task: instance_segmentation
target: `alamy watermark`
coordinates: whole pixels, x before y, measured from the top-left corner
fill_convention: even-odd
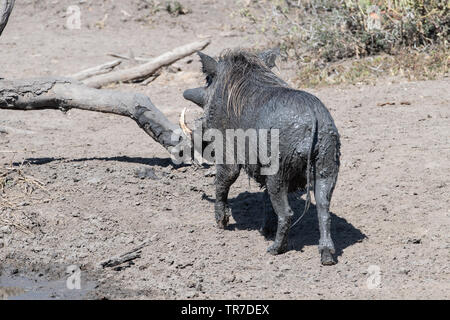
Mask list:
[[[66,25],[67,29],[72,30],[77,30],[81,29],[81,10],[79,6],[74,5],[67,7],[66,13],[67,17],[66,21]]]
[[[380,287],[381,281],[381,269],[379,266],[375,265],[370,265],[367,270],[369,276],[366,281],[367,288],[371,290],[371,289],[375,289]]]
[[[192,135],[192,141],[186,139],[180,140],[180,137],[183,137],[181,129],[176,129],[172,135],[172,141],[180,141],[177,146],[171,149],[171,157],[174,164],[189,163],[194,157],[194,161],[200,164],[204,163],[215,164],[235,164],[258,165],[261,167],[260,175],[273,175],[277,173],[279,169],[279,129],[225,129],[225,137],[221,130],[215,129],[208,129],[204,132],[200,129],[195,130]]]
[[[69,290],[80,290],[81,288],[81,269],[76,265],[71,265],[66,268],[66,272],[70,275],[69,276],[66,281],[66,285]]]

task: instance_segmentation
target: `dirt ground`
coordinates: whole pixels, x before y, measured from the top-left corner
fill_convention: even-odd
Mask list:
[[[58,298],[159,299],[417,299],[450,299],[450,80],[407,82],[400,79],[381,80],[377,85],[357,85],[314,89],[302,88],[317,95],[331,111],[341,135],[342,151],[340,176],[332,202],[332,233],[337,249],[337,265],[321,266],[317,247],[319,235],[315,206],[290,233],[290,250],[283,255],[271,256],[265,250],[271,243],[258,233],[264,210],[261,190],[243,174],[231,189],[232,219],[228,230],[216,229],[213,215],[214,188],[209,169],[190,166],[174,166],[166,150],[144,133],[131,119],[76,110],[65,113],[50,110],[26,112],[0,110],[0,127],[11,129],[0,133],[0,166],[11,183],[5,185],[0,212],[0,286],[20,286],[18,279],[27,279],[25,288],[37,291],[34,297]],[[216,54],[229,47],[265,47],[264,35],[245,25],[233,12],[239,6],[233,1],[180,1],[192,12],[174,17],[163,10],[149,16],[142,1],[65,1],[18,1],[0,42],[0,77],[13,79],[53,75],[67,75],[112,60],[106,53],[128,54],[131,47],[135,56],[152,57],[183,44],[210,36],[212,41],[205,53]],[[197,56],[191,56],[180,61],[147,86],[136,84],[118,84],[115,89],[145,93],[175,123],[182,108],[189,107],[188,120],[192,121],[202,111],[182,98],[183,89],[199,85],[203,81]],[[99,262],[138,247],[143,241],[149,241],[133,264],[119,268],[101,268]],[[72,265],[80,266],[83,294],[75,295],[51,284],[67,279],[66,268]],[[77,4],[81,10],[81,30],[65,29],[66,7]],[[295,74],[295,64],[281,61],[277,72],[290,83]],[[290,199],[298,217],[305,201],[299,195]],[[43,282],[50,283],[48,294],[38,294]],[[151,174],[143,178],[136,174],[144,170]],[[34,192],[30,194],[23,188],[34,185]],[[11,288],[2,295],[15,297]]]

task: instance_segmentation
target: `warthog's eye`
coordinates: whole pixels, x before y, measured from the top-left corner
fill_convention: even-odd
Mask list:
[[[207,75],[206,78],[206,82],[208,88],[212,83],[213,79],[214,78],[210,75]]]

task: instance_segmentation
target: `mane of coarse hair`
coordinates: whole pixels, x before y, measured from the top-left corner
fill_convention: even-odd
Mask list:
[[[248,103],[251,98],[255,95],[260,95],[263,89],[269,87],[288,87],[287,83],[275,75],[258,55],[250,52],[239,49],[235,50],[227,50],[220,55],[219,59],[219,63],[224,65],[223,83],[225,84],[223,90],[223,96],[227,98],[227,111],[229,115],[231,109],[236,116],[240,116],[242,110]]]

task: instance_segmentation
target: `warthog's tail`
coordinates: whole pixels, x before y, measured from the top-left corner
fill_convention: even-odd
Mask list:
[[[307,168],[306,173],[307,183],[306,200],[304,210],[301,216],[292,224],[290,228],[293,228],[304,216],[309,209],[311,203],[311,199],[310,190],[311,182],[310,184],[312,171],[311,168],[311,160],[312,154],[314,150],[314,140],[317,129],[317,119],[315,115],[313,110],[310,109],[310,113],[312,121],[311,137],[310,142],[310,147],[307,158]]]

